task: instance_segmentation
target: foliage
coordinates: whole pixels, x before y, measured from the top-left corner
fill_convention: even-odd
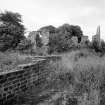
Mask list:
[[[49,61],[47,65],[45,66],[46,74],[46,80],[36,91],[36,87],[29,90],[29,92],[23,95],[21,95],[20,100],[24,100],[22,104],[22,101],[19,105],[25,104],[28,105],[32,105],[37,103],[39,105],[82,105],[103,105],[105,98],[104,94],[105,92],[105,83],[104,85],[105,79],[105,57],[102,58],[91,52],[87,50],[81,50],[79,51],[73,51],[69,53],[65,53],[61,55],[62,57],[63,58],[59,61]],[[75,104],[72,103],[77,103]]]
[[[66,35],[67,33],[70,38],[73,36],[77,36],[77,37],[80,42],[80,39],[83,34],[81,29],[80,26],[76,26],[67,24],[65,24],[63,25],[59,27],[58,27],[57,31],[64,34],[65,33]]]
[[[56,29],[54,26],[50,25],[48,26],[46,26],[39,29],[40,31],[45,30],[49,31],[50,35],[51,33],[55,33]]]
[[[100,48],[99,43],[99,42],[94,40],[92,43],[92,48],[95,49],[96,52],[98,52]]]
[[[6,12],[0,14],[0,20],[2,23],[2,25],[0,27],[0,49],[1,51],[5,51],[10,48],[15,48],[17,46],[21,39],[24,39],[24,31],[25,29],[22,23],[21,15],[20,14],[7,11],[4,11]]]
[[[77,36],[78,40],[79,43],[81,40],[82,35],[83,37],[83,33],[80,26],[77,26],[71,25],[72,34],[73,36]]]
[[[69,50],[74,47],[75,47],[75,46],[72,40],[70,39],[74,36],[77,36],[79,42],[82,36],[83,35],[80,27],[79,26],[75,26],[67,24],[65,24],[63,25],[62,26],[57,28],[55,32],[56,33],[50,34],[49,39],[49,45],[48,43],[49,47],[49,53],[56,52],[64,52]]]
[[[66,95],[70,94],[69,95],[69,98],[75,97],[79,105],[79,101],[80,103],[80,105],[99,105],[100,101],[101,103],[100,99],[102,99],[104,101],[105,98],[102,95],[104,91],[105,86],[104,88],[105,74],[105,57],[101,58],[93,53],[91,52],[86,51],[82,50],[84,51],[74,51],[70,53],[67,53],[62,56],[62,60],[58,62],[51,62],[51,63],[48,67],[50,71],[48,79],[49,83],[52,83],[54,89],[58,89],[60,92],[60,88],[63,91],[67,91]]]
[[[105,52],[105,43],[102,39],[101,41],[101,50],[104,54]]]
[[[105,42],[102,40],[99,42],[95,40],[87,45],[90,49],[94,49],[96,53],[101,53],[99,54],[104,55],[105,53]]]
[[[33,44],[32,44],[30,40],[26,39],[22,40],[21,40],[17,47],[18,50],[23,50],[32,49]]]
[[[21,19],[21,15],[17,13],[13,13],[8,11],[5,11],[5,13],[1,13],[0,16],[0,20],[4,22],[6,23],[4,24],[8,23],[12,23],[17,25],[21,25],[18,23],[22,22]]]
[[[7,72],[13,69],[16,70],[13,68],[15,68],[20,64],[24,64],[32,62],[30,58],[29,57],[29,56],[21,54],[18,52],[12,52],[8,51],[10,52],[6,51],[8,52],[2,52],[4,53],[0,52],[0,72]]]
[[[57,34],[52,34],[50,38],[48,39],[50,40],[49,43],[49,53],[56,52],[64,52],[69,50],[74,47],[73,41],[69,38],[67,34],[55,33]]]

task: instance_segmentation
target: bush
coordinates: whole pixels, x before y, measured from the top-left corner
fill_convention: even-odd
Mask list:
[[[105,88],[104,86],[105,76],[105,58],[99,58],[101,57],[94,55],[91,51],[91,55],[88,51],[87,53],[84,51],[77,51],[69,53],[63,55],[62,57],[62,61],[56,62],[57,63],[53,62],[51,63],[48,70],[51,70],[51,74],[49,73],[50,74],[48,79],[50,84],[52,80],[53,82],[53,86],[59,90],[61,90],[60,89],[64,91],[67,90],[69,94],[69,97],[72,97],[72,95],[79,98],[76,99],[81,102],[81,105],[91,105],[89,104],[95,105],[99,105],[101,97],[104,101],[104,98],[102,98],[101,93],[102,95],[104,91],[105,92],[102,88]],[[77,55],[77,59],[75,62],[75,58]],[[72,84],[72,89],[71,87]],[[69,92],[70,91],[72,92]]]
[[[7,72],[12,69],[14,69],[20,64],[25,64],[31,62],[31,59],[26,55],[22,55],[24,54],[20,55],[22,54],[15,52],[6,52],[4,53],[0,52],[0,72]]]
[[[24,39],[23,41],[22,39],[16,48],[16,50],[22,53],[29,54],[33,54],[34,52],[33,48],[31,48],[35,45],[32,43],[31,42],[31,41],[27,39]]]
[[[17,46],[20,41],[21,40],[25,38],[24,33],[24,29],[25,31],[24,25],[22,23],[21,15],[18,13],[14,13],[7,11],[3,12],[5,13],[0,13],[0,20],[2,23],[2,25],[0,25],[0,51],[5,51],[11,48],[13,49],[17,47]]]
[[[102,57],[104,58],[98,56],[92,52],[85,50],[82,50],[78,51],[73,51],[69,53],[62,54],[62,60],[56,61],[51,61],[45,66],[46,74],[46,80],[43,85],[41,89],[43,89],[43,92],[39,92],[38,94],[42,97],[48,96],[45,100],[41,98],[43,101],[40,102],[43,104],[44,105],[48,105],[52,104],[49,102],[51,102],[55,105],[55,103],[58,105],[63,105],[61,104],[65,103],[64,105],[72,104],[77,105],[103,105],[105,98],[104,93],[105,95],[105,84],[104,86],[105,78],[105,57]],[[35,104],[35,101],[33,101],[37,98],[34,96],[33,95],[33,91],[35,91],[35,88],[32,88],[30,92],[30,96],[28,93],[28,96],[26,95],[23,97],[27,96],[27,100],[24,101],[28,101],[28,98],[32,104],[29,105]],[[77,57],[77,60],[75,60],[75,57]],[[38,105],[40,105],[40,103],[39,101]],[[36,95],[35,92],[34,95]]]
[[[74,43],[71,38],[74,36],[76,36],[78,40],[79,43],[81,40],[81,38],[83,35],[81,28],[79,26],[75,26],[67,24],[65,24],[61,26],[56,29],[55,33],[50,34],[49,39],[49,44],[48,42],[49,49],[49,53],[58,52],[65,52],[70,50],[71,49],[76,47]]]
[[[97,52],[98,54],[98,52],[102,54],[100,55],[104,55],[105,53],[105,43],[102,39],[100,42],[96,41],[91,42],[88,46],[90,48],[95,50],[95,52]]]

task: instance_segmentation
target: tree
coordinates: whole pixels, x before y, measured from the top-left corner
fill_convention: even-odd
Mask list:
[[[71,35],[73,36],[77,36],[78,40],[78,44],[79,42],[80,44],[81,38],[83,35],[83,33],[80,27],[81,26],[75,25],[77,26],[71,25],[71,29],[72,31]]]
[[[105,53],[105,43],[103,39],[101,42],[101,48],[104,53]]]
[[[96,52],[100,52],[101,48],[100,50],[101,46],[100,48],[99,43],[97,40],[94,40],[92,43],[91,48],[95,50]]]
[[[2,51],[6,51],[8,49],[12,48],[12,49],[16,48],[16,47],[21,40],[25,38],[24,35],[24,33],[25,29],[23,24],[22,23],[21,15],[19,13],[15,13],[7,11],[4,11],[6,12],[0,14],[0,21],[3,23],[0,27],[0,46],[1,44],[0,49]]]
[[[68,34],[56,33],[54,34],[52,34],[49,38],[49,45],[48,43],[49,47],[49,53],[58,52],[64,52],[69,50],[74,47],[74,44],[72,40],[71,41],[71,37],[70,39]]]
[[[78,42],[82,41],[81,40],[81,38],[83,34],[81,28],[79,26],[75,26],[67,24],[65,24],[61,26],[56,29],[55,33],[51,34],[50,33],[49,40],[49,45],[48,43],[49,47],[49,53],[51,53],[55,51],[60,52],[68,51],[69,50],[75,46],[75,45],[71,39],[74,35],[75,36],[77,37],[79,41]]]
[[[76,36],[78,38],[78,42],[82,41],[81,40],[82,35],[83,37],[83,33],[80,27],[81,26],[75,25],[77,26],[66,24],[63,25],[59,27],[58,26],[57,32],[59,32],[63,34],[68,34],[70,39],[72,36]]]
[[[55,33],[56,29],[54,26],[50,25],[48,26],[46,26],[39,29],[39,31],[40,31],[44,30],[49,31],[50,35],[51,33]]]
[[[9,11],[5,11],[5,13],[1,13],[0,16],[0,20],[4,22],[6,24],[7,23],[11,23],[16,25],[20,25],[21,24],[18,24],[22,22],[21,15],[18,13],[14,13]]]
[[[31,40],[25,39],[23,40],[21,40],[16,49],[19,50],[23,51],[22,50],[32,49],[33,43],[32,45]]]

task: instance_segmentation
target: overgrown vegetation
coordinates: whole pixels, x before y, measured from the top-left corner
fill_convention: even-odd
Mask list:
[[[78,105],[103,105],[105,99],[103,95],[105,91],[104,92],[105,86],[104,88],[105,74],[105,57],[101,58],[93,53],[94,52],[89,52],[86,50],[87,51],[82,50],[84,51],[77,51],[66,54],[63,55],[62,60],[62,61],[55,63],[51,64],[50,67],[51,67],[49,70],[53,71],[49,77],[49,79],[48,80],[53,82],[53,87],[55,83],[55,88],[59,90],[67,91],[67,94],[65,94],[70,96],[67,98],[71,98],[75,97],[77,99],[78,103]]]
[[[17,47],[17,46],[20,41],[21,40],[25,38],[24,33],[24,29],[25,31],[24,25],[22,23],[21,15],[19,13],[15,13],[7,11],[3,12],[5,13],[0,13],[0,21],[2,24],[0,26],[0,51],[5,51],[9,49],[13,49]]]
[[[83,37],[83,33],[80,27],[78,26],[77,26],[66,24],[63,25],[57,28],[56,29],[54,33],[50,34],[49,39],[49,44],[48,42],[49,49],[49,53],[58,52],[63,52],[68,51],[72,48],[75,47],[73,41],[70,39],[74,36],[76,36],[78,38],[78,42],[82,41],[81,40],[82,35]]]
[[[23,103],[29,105],[80,105],[104,105],[105,103],[105,55],[104,57],[105,51],[105,42],[103,41],[100,42],[96,41],[90,42],[86,42],[86,48],[85,50],[80,47],[80,49],[78,48],[74,51],[68,53],[66,52],[71,50],[70,49],[74,50],[75,46],[71,38],[75,35],[78,39],[78,43],[80,42],[83,35],[81,28],[79,26],[75,26],[67,24],[65,24],[61,26],[57,28],[56,28],[52,26],[42,27],[40,30],[46,29],[45,30],[49,31],[49,42],[47,45],[49,54],[52,54],[56,52],[60,54],[62,56],[62,60],[58,61],[53,61],[49,62],[45,69],[47,70],[46,80],[42,87],[40,92],[36,94],[35,90],[34,89],[30,90],[28,94],[26,93],[21,96],[18,101],[19,105]],[[7,71],[17,67],[18,64],[27,63],[31,62],[27,55],[20,54],[20,52],[30,51],[28,53],[32,54],[34,44],[29,40],[25,38],[24,33],[25,29],[23,24],[22,23],[21,15],[17,13],[14,13],[6,11],[6,12],[0,14],[0,22],[3,22],[0,26],[0,52],[0,65],[0,72]],[[37,36],[36,34],[36,45],[39,49],[37,54],[41,54],[42,55],[44,51],[39,48],[43,48],[44,49],[42,41],[38,34]],[[11,52],[8,50],[12,50],[18,51],[15,53]],[[65,54],[61,54],[64,53],[65,51]],[[37,100],[37,104],[36,103]]]
[[[31,55],[33,51],[32,47],[33,49],[33,45],[30,40],[26,39],[24,39],[19,42],[21,43],[18,43],[17,47],[14,49],[16,50],[24,54],[24,53],[29,54]]]
[[[63,54],[62,55],[62,60],[54,62],[52,60],[46,67],[46,69],[48,73],[45,84],[39,88],[43,90],[41,91],[39,91],[36,95],[35,92],[36,91],[34,88],[30,90],[30,92],[23,95],[25,96],[20,98],[21,102],[23,98],[24,102],[24,104],[33,105],[33,104],[40,105],[104,105],[105,96],[104,98],[105,88],[104,84],[105,80],[105,57],[100,57],[95,53],[91,51],[83,50],[73,51],[69,53]],[[34,101],[38,98],[38,103],[36,103],[37,101]]]
[[[99,43],[97,40],[93,40],[95,41],[89,42],[88,41],[87,48],[92,49],[97,53],[101,53],[100,54],[102,57],[105,53],[105,44],[104,40],[101,40]]]
[[[32,62],[31,58],[29,57],[31,56],[21,54],[16,52],[13,52],[9,53],[11,52],[6,52],[4,53],[0,52],[0,72],[7,72],[11,70],[16,68],[19,64],[26,64]]]

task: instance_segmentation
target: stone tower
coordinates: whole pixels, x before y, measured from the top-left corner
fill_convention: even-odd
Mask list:
[[[97,39],[100,43],[100,26],[98,26],[97,29],[96,33],[97,37]]]
[[[95,34],[92,38],[92,41],[98,41],[99,43],[100,46],[100,41],[101,43],[100,38],[101,34],[100,33],[100,26],[97,27],[96,36]]]

